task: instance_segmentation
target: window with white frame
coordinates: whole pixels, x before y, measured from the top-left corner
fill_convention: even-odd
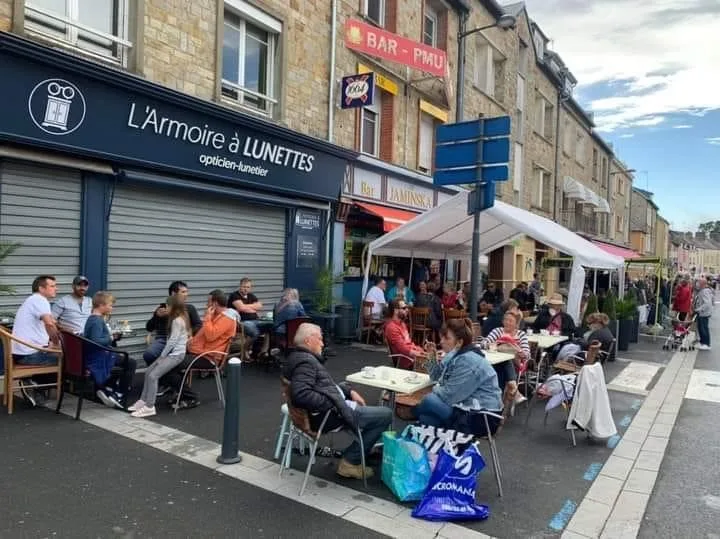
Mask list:
[[[478,45],[476,52],[475,84],[483,93],[500,100],[502,91],[500,84],[503,74],[505,58],[502,53],[486,42]]]
[[[25,27],[28,32],[75,47],[96,56],[112,60],[124,65],[127,59],[127,53],[132,44],[128,39],[128,0],[26,0],[25,5]]]
[[[571,156],[573,152],[574,132],[571,126],[570,119],[565,118],[563,125],[563,151],[566,155]]]
[[[544,41],[543,37],[538,33],[540,32],[535,32],[533,39],[535,46],[538,59],[543,59],[545,51],[544,48]]]
[[[518,69],[518,72],[526,77],[529,63],[529,47],[524,41],[520,40],[519,43]]]
[[[426,3],[424,7],[423,22],[423,33],[422,40],[424,44],[433,47],[437,47],[438,25],[438,15],[434,9]]]
[[[385,0],[364,0],[364,13],[365,17],[379,26],[384,28],[385,22]]]
[[[418,145],[418,169],[425,173],[430,173],[432,169],[433,149],[435,126],[435,119],[428,114],[421,112],[420,117]]]
[[[277,92],[276,73],[276,58],[279,38],[282,32],[281,22],[242,0],[233,0],[225,3],[225,11],[222,58],[222,97],[267,116],[273,116],[273,108],[277,101],[275,97]]]
[[[373,105],[367,106],[362,108],[360,114],[360,152],[375,156],[379,156],[380,136],[380,124],[382,105],[382,92],[376,90]]]
[[[551,206],[552,194],[553,187],[551,174],[547,170],[540,168],[536,168],[537,182],[532,193],[532,205],[545,210],[549,210]]]
[[[538,92],[536,98],[536,104],[535,111],[536,115],[535,120],[535,129],[539,134],[548,139],[552,139],[553,131],[554,106],[543,95]]]
[[[513,188],[515,192],[521,192],[523,183],[523,172],[524,168],[523,153],[523,145],[517,142],[514,144],[513,161]]]

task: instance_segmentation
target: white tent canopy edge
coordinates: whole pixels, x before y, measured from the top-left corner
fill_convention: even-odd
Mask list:
[[[624,259],[608,253],[582,237],[549,219],[497,200],[493,207],[482,212],[481,219],[481,253],[486,254],[515,240],[526,235],[573,257],[567,312],[577,321],[580,315],[580,307],[585,279],[585,268],[619,271],[619,283],[624,283]],[[372,255],[378,255],[414,258],[460,259],[469,261],[471,256],[473,217],[467,215],[468,191],[463,191],[450,199],[370,243],[367,250],[363,287],[363,298],[367,292]]]

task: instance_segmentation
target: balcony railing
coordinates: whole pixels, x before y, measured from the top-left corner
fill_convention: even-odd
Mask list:
[[[568,211],[566,210],[560,212],[561,224],[565,227],[575,232],[596,236],[598,235],[598,220],[596,215],[583,214],[577,213],[573,210]]]

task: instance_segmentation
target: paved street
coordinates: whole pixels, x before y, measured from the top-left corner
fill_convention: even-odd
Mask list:
[[[439,537],[506,537],[598,537],[616,502],[607,489],[622,496],[635,466],[644,466],[637,437],[643,424],[650,430],[647,405],[662,406],[655,392],[669,390],[686,356],[661,351],[662,340],[644,338],[605,367],[619,436],[605,443],[590,442],[581,435],[574,449],[564,428],[561,411],[555,410],[544,427],[542,404],[535,408],[527,430],[524,426],[526,407],[522,405],[498,438],[506,496],[498,499],[490,467],[479,476],[478,501],[489,505],[491,516],[486,522],[443,526],[410,519],[411,504],[399,504],[377,478],[371,480],[367,492],[358,481],[341,480],[334,472],[336,459],[318,458],[305,497],[297,499],[298,472],[279,480],[272,455],[280,420],[278,371],[255,365],[243,365],[241,431],[242,465],[221,466],[214,462],[222,435],[222,414],[210,379],[193,382],[203,399],[202,407],[173,414],[166,407],[152,420],[138,420],[90,403],[80,423],[44,410],[19,409],[14,416],[0,415],[0,432],[6,442],[6,458],[10,472],[23,481],[12,481],[0,496],[10,516],[0,526],[0,537],[115,537],[244,537],[297,537],[301,528],[303,535],[350,537],[396,536]],[[693,537],[709,537],[718,499],[712,449],[719,443],[696,444],[697,437],[720,403],[685,399],[645,520],[642,537],[663,537],[666,529],[694,529]],[[383,364],[387,359],[377,350],[357,345],[337,348],[338,353],[327,365],[337,380],[367,364]],[[696,369],[720,372],[718,352],[699,354]],[[72,509],[77,502],[90,516],[77,522]],[[689,478],[698,489],[697,496],[687,497],[683,489]],[[295,453],[292,467],[303,470],[307,458]],[[341,434],[327,441],[340,449],[347,441]],[[362,391],[371,403],[378,399],[377,391]],[[583,516],[591,510],[598,516],[591,523]],[[658,464],[663,455],[648,453]],[[711,389],[705,398],[720,398]],[[703,463],[690,473],[690,463]],[[47,500],[59,500],[49,509]],[[275,518],[281,506],[283,519]]]
[[[717,427],[720,416],[720,305],[715,306],[715,315],[711,320],[711,332],[714,350],[698,352],[689,386],[670,439],[666,455],[661,467],[657,482],[651,496],[641,530],[640,537],[649,539],[659,537],[687,537],[713,539],[719,537],[720,509],[720,468],[717,463],[720,452],[720,432]]]

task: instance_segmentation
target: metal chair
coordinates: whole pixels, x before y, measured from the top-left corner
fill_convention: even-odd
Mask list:
[[[173,413],[177,414],[182,396],[183,390],[187,382],[190,385],[193,373],[213,373],[218,394],[218,398],[223,408],[225,407],[225,401],[222,378],[222,371],[229,356],[230,342],[228,345],[225,351],[211,351],[200,354],[192,359],[183,372],[182,382],[178,391]],[[211,366],[193,367],[199,360],[204,360],[204,364]],[[220,361],[215,361],[212,357],[219,357]]]
[[[290,422],[284,454],[280,463],[279,475],[281,478],[285,469],[290,467],[291,450],[296,437],[306,442],[309,447],[308,461],[299,493],[301,497],[306,487],[315,458],[321,437],[325,434],[324,429],[332,410],[328,410],[325,414],[319,427],[315,433],[310,426],[309,415],[307,411],[293,406],[290,397],[290,382],[285,378],[281,379],[283,396],[289,412]],[[364,445],[361,432],[359,428],[355,431],[351,431],[342,426],[327,432],[332,433],[347,430],[360,445],[361,459],[364,486],[367,490],[367,479],[365,475],[366,466]]]

